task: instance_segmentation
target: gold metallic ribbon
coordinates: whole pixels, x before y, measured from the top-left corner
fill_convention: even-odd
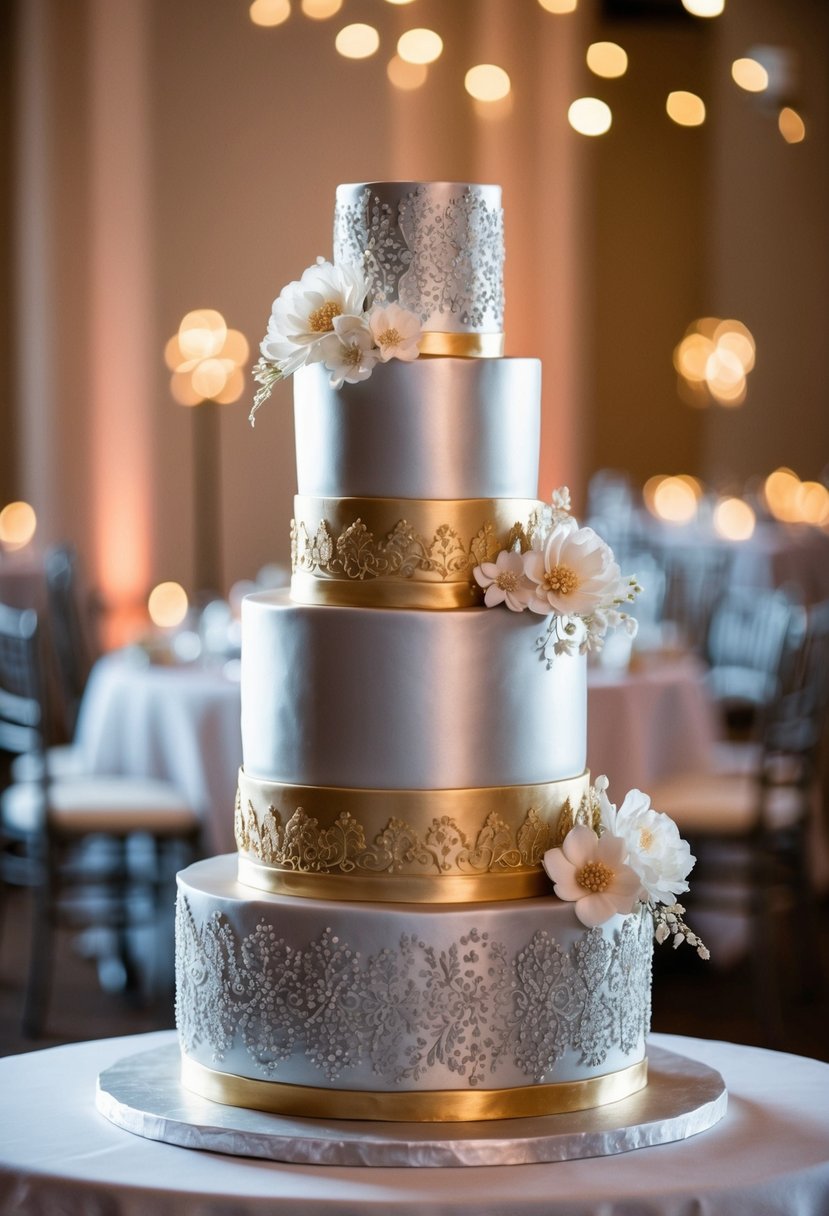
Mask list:
[[[499,358],[503,356],[505,340],[503,333],[458,333],[427,331],[421,335],[419,346],[419,355],[490,358]]]
[[[553,782],[519,786],[426,790],[374,790],[290,785],[253,778],[239,770],[236,821],[239,882],[259,890],[311,898],[395,902],[474,903],[524,898],[550,893],[550,886],[539,864],[544,851],[559,843],[560,822],[564,811],[567,829],[589,792],[590,772]]]
[[[290,1116],[350,1120],[402,1122],[460,1122],[542,1116],[591,1109],[624,1099],[647,1086],[647,1059],[611,1073],[578,1081],[524,1086],[497,1090],[380,1091],[327,1089],[240,1077],[212,1069],[183,1055],[181,1081],[185,1088],[214,1102]]]
[[[237,877],[240,884],[270,893],[322,900],[403,903],[443,903],[447,904],[500,902],[552,894],[551,883],[540,866],[513,872],[476,875],[421,875],[359,872],[351,874],[328,872],[316,873],[272,868],[240,855],[237,865]]]
[[[455,609],[481,603],[482,594],[473,577],[472,568],[484,561],[494,561],[500,551],[518,544],[523,550],[529,546],[533,521],[542,504],[536,499],[467,499],[321,498],[296,495],[292,537],[292,598],[299,603],[439,609]]]

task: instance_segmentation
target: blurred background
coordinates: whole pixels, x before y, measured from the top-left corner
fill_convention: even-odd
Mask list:
[[[329,258],[335,186],[347,181],[444,179],[502,184],[506,232],[506,353],[543,359],[541,498],[567,483],[579,516],[594,523],[652,592],[641,600],[640,649],[608,654],[595,685],[644,672],[654,655],[690,655],[723,742],[743,730],[763,750],[758,714],[725,715],[709,628],[715,603],[727,591],[786,595],[791,633],[766,662],[774,688],[813,608],[829,598],[829,411],[826,364],[829,323],[829,6],[819,0],[284,0],[9,0],[0,7],[0,146],[7,169],[0,187],[0,599],[21,608],[44,605],[46,557],[62,546],[79,572],[89,653],[72,710],[63,696],[58,734],[70,742],[94,661],[126,646],[132,672],[212,657],[230,693],[216,696],[233,722],[238,600],[247,588],[286,580],[295,482],[291,383],[281,384],[250,427],[251,374],[274,296],[320,254]],[[97,705],[85,708],[86,750],[105,772],[122,771],[100,723],[114,720],[113,666],[96,670]],[[213,793],[184,782],[182,792],[203,818]],[[13,991],[8,987],[7,1049],[19,1049]],[[801,1044],[818,1054],[826,1034],[798,1024]],[[746,1023],[708,1032],[763,1037],[745,1007]],[[673,982],[702,983],[691,963]],[[219,807],[231,831],[232,789]],[[218,830],[204,847],[232,847]],[[691,1009],[693,996],[656,1009]],[[821,868],[808,880],[823,900]],[[157,769],[163,747],[147,747]]]

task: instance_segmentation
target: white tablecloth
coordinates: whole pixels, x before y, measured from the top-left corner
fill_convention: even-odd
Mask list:
[[[619,672],[598,667],[590,669],[588,679],[588,762],[593,776],[606,773],[610,782],[609,794],[613,801],[620,801],[629,789],[638,788],[647,792],[652,783],[680,773],[705,770],[711,764],[717,732],[716,715],[702,678],[703,668],[691,657],[672,661],[653,661],[636,670]]]
[[[826,1216],[829,1211],[829,1066],[804,1058],[718,1042],[654,1034],[653,1042],[705,1062],[722,1073],[729,1089],[729,1110],[720,1125],[689,1140],[608,1157],[542,1165],[445,1169],[395,1169],[293,1166],[187,1150],[135,1136],[112,1125],[95,1108],[96,1074],[126,1055],[171,1041],[171,1031],[69,1046],[0,1060],[0,1210],[6,1216],[249,1216],[543,1216]]]
[[[211,852],[234,852],[233,815],[237,773],[242,761],[239,682],[221,664],[157,665],[141,661],[128,651],[107,655],[95,664],[86,687],[76,729],[76,744],[81,748],[88,772],[155,777],[171,781],[204,820],[206,845]]]

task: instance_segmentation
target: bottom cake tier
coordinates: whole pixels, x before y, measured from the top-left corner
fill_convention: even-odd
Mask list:
[[[647,913],[615,917],[600,927],[587,929],[576,919],[572,906],[551,896],[471,906],[340,902],[305,899],[256,891],[237,882],[235,854],[198,862],[180,873],[176,925],[177,1018],[184,1085],[214,1100],[287,1114],[341,1118],[438,1121],[508,1118],[590,1108],[625,1097],[646,1085],[645,1037],[649,1026],[653,925]]]

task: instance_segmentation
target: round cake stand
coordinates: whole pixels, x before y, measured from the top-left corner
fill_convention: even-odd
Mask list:
[[[99,1074],[95,1105],[111,1122],[137,1135],[184,1147],[296,1164],[392,1167],[449,1167],[541,1163],[607,1155],[688,1138],[713,1126],[726,1114],[727,1092],[722,1076],[708,1066],[656,1046],[649,1050],[649,1081],[646,1088],[626,1099],[592,1110],[550,1116],[470,1123],[389,1123],[301,1119],[219,1104],[190,1093],[179,1083],[180,1055],[177,1043],[159,1049],[132,1054]]]

